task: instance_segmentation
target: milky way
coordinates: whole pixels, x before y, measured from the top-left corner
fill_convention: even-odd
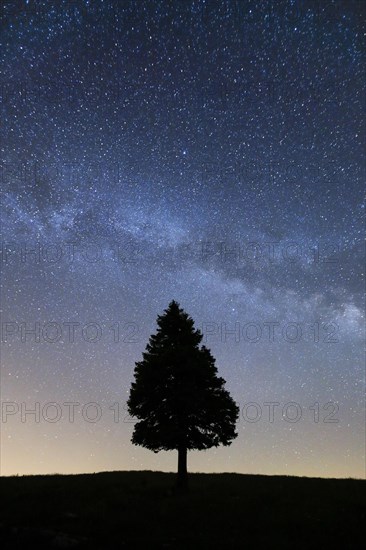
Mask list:
[[[131,445],[132,421],[125,409],[135,361],[139,360],[158,317],[173,298],[192,316],[216,359],[218,370],[241,409],[237,439],[230,447],[189,454],[189,468],[194,471],[224,471],[345,477],[365,475],[364,449],[363,266],[363,118],[362,25],[366,9],[362,1],[175,1],[63,1],[51,2],[4,1],[1,6],[1,169],[2,455],[1,474],[98,471],[120,469],[176,470],[176,453],[153,453]]]

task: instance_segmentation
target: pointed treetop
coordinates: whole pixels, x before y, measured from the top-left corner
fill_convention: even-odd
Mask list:
[[[180,305],[176,300],[171,300],[171,301],[168,306],[167,310],[177,309],[181,310]]]
[[[171,300],[168,306],[161,315],[158,315],[157,319],[158,331],[157,335],[153,335],[149,345],[161,338],[165,339],[169,334],[170,341],[174,341],[179,336],[180,343],[192,343],[197,346],[201,341],[203,337],[201,331],[195,328],[193,319],[184,310],[176,300]]]

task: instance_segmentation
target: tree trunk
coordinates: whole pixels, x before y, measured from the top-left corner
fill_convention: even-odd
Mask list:
[[[178,465],[177,484],[178,489],[186,489],[188,486],[187,462],[187,448],[181,445],[178,449]]]

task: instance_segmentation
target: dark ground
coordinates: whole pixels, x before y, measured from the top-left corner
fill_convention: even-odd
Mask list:
[[[321,548],[325,550],[337,548],[352,549],[362,547],[365,539],[366,512],[365,499],[366,480],[328,479],[232,474],[190,474],[190,491],[186,494],[176,494],[173,490],[176,475],[169,473],[143,471],[95,473],[94,474],[9,477],[0,478],[0,539],[2,549],[32,548],[121,549],[180,549],[184,550],[217,549],[308,549]]]

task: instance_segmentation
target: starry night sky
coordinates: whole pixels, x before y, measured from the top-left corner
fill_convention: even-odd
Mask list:
[[[125,409],[134,367],[156,325],[156,318],[174,298],[192,316],[217,361],[218,370],[241,409],[237,438],[230,447],[189,453],[188,468],[193,471],[307,475],[329,477],[365,477],[364,361],[363,350],[363,161],[364,125],[362,45],[365,4],[361,1],[173,1],[6,1],[1,3],[1,282],[2,348],[1,360],[2,438],[1,475],[135,469],[176,470],[177,455],[173,452],[154,453],[131,444],[132,424]],[[41,411],[39,422],[31,414],[22,419],[21,411],[39,406]],[[70,423],[67,403],[75,402],[75,421]],[[91,402],[99,405],[102,417],[91,423],[98,410]],[[60,409],[63,415],[57,422],[51,422]],[[271,418],[269,402],[275,403]]]

